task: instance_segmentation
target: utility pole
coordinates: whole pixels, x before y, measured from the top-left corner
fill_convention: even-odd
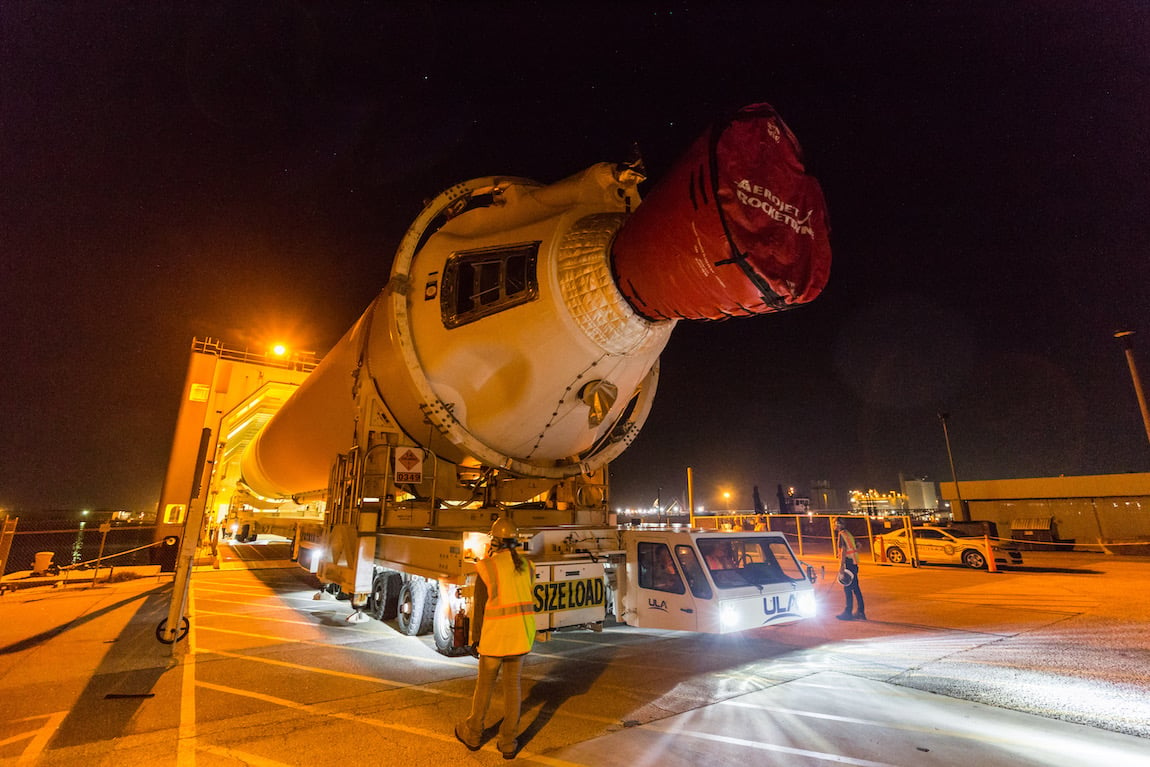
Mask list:
[[[1145,395],[1135,362],[1133,354],[1133,339],[1134,331],[1126,330],[1114,332],[1114,337],[1122,341],[1136,396],[1139,406],[1148,440],[1150,442],[1150,414]]]
[[[943,412],[938,414],[938,416],[943,428],[949,463],[955,488],[959,509],[959,521],[970,521],[969,511],[965,502],[962,498],[954,462],[949,435],[947,422],[949,417],[949,413]]]

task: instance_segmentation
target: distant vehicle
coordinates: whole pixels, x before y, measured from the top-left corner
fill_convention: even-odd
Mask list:
[[[920,562],[951,564],[962,564],[975,569],[987,568],[988,555],[985,537],[962,531],[929,526],[914,527],[914,550]],[[874,552],[881,556],[884,550],[886,561],[895,564],[902,564],[910,561],[912,549],[905,529],[899,529],[875,538]],[[1022,565],[1022,557],[1019,550],[992,541],[990,547],[996,563],[1006,565]]]

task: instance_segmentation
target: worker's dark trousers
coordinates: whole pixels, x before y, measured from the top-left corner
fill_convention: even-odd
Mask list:
[[[849,586],[844,586],[844,591],[846,603],[844,614],[848,615],[852,614],[853,599],[857,599],[857,614],[861,615],[865,614],[865,609],[863,597],[859,584],[858,569],[858,564],[848,558],[844,564],[847,570],[851,571],[854,576]]]

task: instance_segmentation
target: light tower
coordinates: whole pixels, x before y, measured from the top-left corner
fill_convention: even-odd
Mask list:
[[[1150,412],[1135,362],[1133,354],[1133,345],[1132,338],[1135,331],[1127,330],[1121,330],[1114,333],[1114,337],[1122,341],[1136,396],[1139,406],[1148,440],[1150,442]]]
[[[956,496],[958,503],[959,521],[970,521],[969,510],[965,502],[962,498],[956,471],[950,442],[947,422],[950,414],[942,411],[938,416],[943,428],[949,463],[955,487]]]

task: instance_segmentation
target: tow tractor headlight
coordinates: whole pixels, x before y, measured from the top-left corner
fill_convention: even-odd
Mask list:
[[[817,600],[813,591],[806,591],[798,594],[797,603],[797,607],[800,614],[805,618],[816,617],[818,610]]]
[[[723,630],[731,629],[738,625],[739,621],[738,611],[733,604],[727,603],[723,603],[720,607],[720,625]]]

